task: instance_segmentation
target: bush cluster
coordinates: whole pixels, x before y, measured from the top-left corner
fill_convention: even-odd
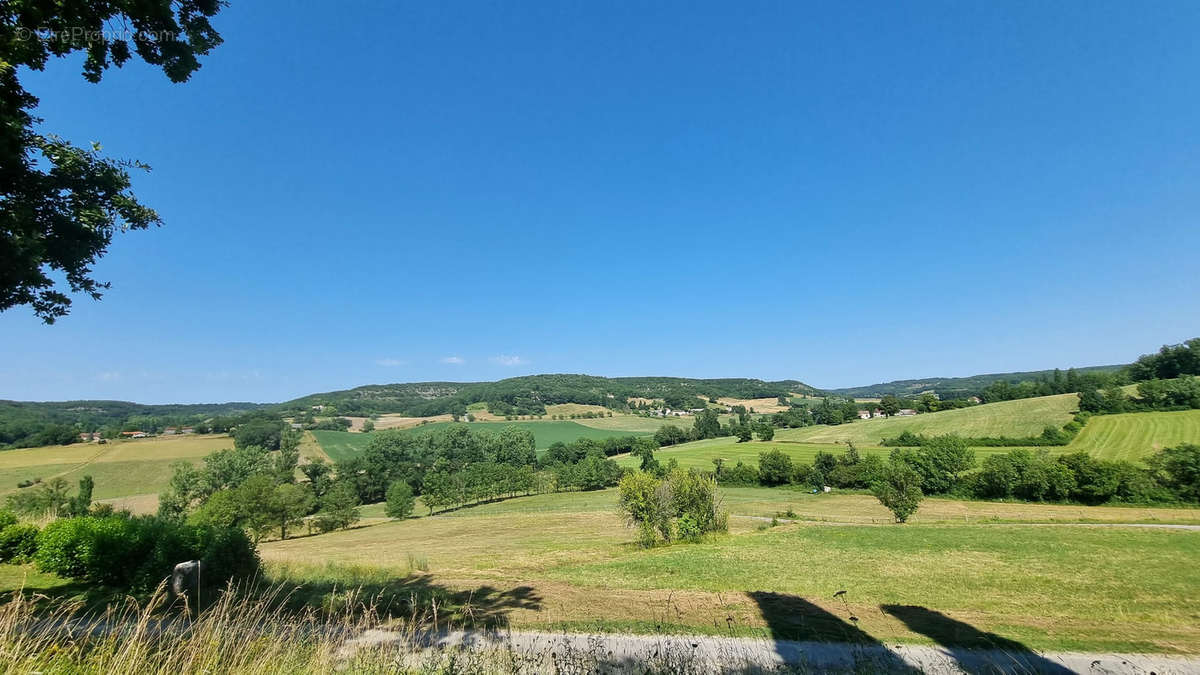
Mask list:
[[[9,511],[0,511],[0,563],[10,563],[17,564],[29,562],[36,551],[38,530],[35,525],[19,523],[16,515]]]
[[[647,548],[660,541],[694,541],[711,532],[727,531],[729,516],[722,510],[715,480],[711,476],[695,470],[688,471],[676,469],[663,478],[643,471],[628,472],[619,483],[618,506],[630,525],[637,528],[639,543]]]
[[[796,462],[791,456],[778,449],[760,453],[758,467],[739,462],[731,467],[718,460],[716,464],[715,477],[720,484],[731,486],[746,486],[761,485],[768,486],[795,485],[819,490],[826,486],[851,489],[867,489],[881,477],[884,467],[884,461],[876,455],[862,456],[852,444],[840,457],[827,452],[818,452],[812,464]]]
[[[86,516],[61,519],[51,523],[37,535],[34,560],[40,570],[92,583],[139,592],[149,592],[169,576],[177,563],[190,560],[199,560],[204,563],[204,582],[216,586],[236,577],[250,576],[258,569],[258,558],[254,545],[241,529],[184,524],[174,520],[151,516],[116,515]]]

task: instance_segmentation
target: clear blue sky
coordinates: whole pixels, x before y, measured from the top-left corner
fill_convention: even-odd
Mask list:
[[[1119,362],[1200,333],[1200,8],[1195,2],[652,3],[322,3],[233,3],[215,21],[225,40],[188,84],[176,85],[142,65],[109,72],[99,86],[82,81],[79,59],[53,61],[45,72],[23,74],[48,130],[154,166],[134,187],[167,221],[160,230],[120,235],[96,272],[114,285],[102,303],[80,298],[70,316],[46,327],[23,308],[0,315],[0,397],[19,399],[117,398],[143,402],[270,401],[369,383],[430,380],[483,380],[539,372],[798,379],[826,388],[901,378]]]

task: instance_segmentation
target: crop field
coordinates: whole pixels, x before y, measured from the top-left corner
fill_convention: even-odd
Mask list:
[[[1174,412],[1144,412],[1094,416],[1080,433],[1065,449],[1070,452],[1083,451],[1103,459],[1136,461],[1165,447],[1170,447],[1183,443],[1200,443],[1200,409]]]
[[[1070,421],[1078,406],[1078,397],[1074,394],[1059,395],[1001,402],[954,410],[912,416],[862,420],[835,426],[819,426],[782,430],[776,432],[776,439],[815,443],[829,443],[850,441],[863,446],[878,445],[883,438],[894,437],[905,431],[926,435],[955,434],[974,437],[999,436],[1022,437],[1040,435],[1046,425],[1060,427]]]
[[[101,499],[155,493],[162,489],[170,479],[172,463],[181,460],[199,462],[202,457],[215,451],[233,446],[233,440],[225,435],[187,435],[113,441],[103,445],[94,443],[24,449],[0,452],[0,495],[15,491],[19,481],[40,478],[44,480],[60,477],[74,484],[85,475],[91,475],[95,482],[94,498]]]
[[[546,416],[561,415],[565,415],[589,413],[594,413],[607,416],[611,411],[603,406],[596,405],[569,403],[549,405],[546,406]]]
[[[1063,524],[1073,522],[1200,522],[1198,510],[993,504],[931,499],[924,503],[913,522],[905,526],[860,524],[887,517],[863,495],[812,495],[784,489],[747,488],[723,490],[732,532],[700,542],[639,550],[615,510],[614,491],[553,494],[514,499],[406,521],[389,521],[331,534],[264,543],[261,551],[273,575],[303,577],[341,566],[463,590],[479,589],[483,610],[502,611],[513,628],[725,633],[793,638],[869,637],[874,640],[928,642],[920,627],[900,620],[904,611],[921,611],[1039,649],[1200,652],[1200,568],[1188,563],[1200,554],[1200,531]],[[829,522],[769,526],[761,517],[791,509],[801,519]],[[519,597],[522,601],[488,608],[485,598]]]
[[[310,432],[326,455],[334,462],[345,460],[365,450],[372,435],[368,434],[335,431],[318,430]]]
[[[381,430],[395,428],[409,428],[420,424],[425,421],[436,422],[448,422],[453,420],[449,414],[430,417],[412,417],[399,414],[383,414],[373,421],[376,430]],[[345,416],[351,423],[351,430],[360,432],[364,424],[369,418],[365,417]]]
[[[777,398],[772,397],[752,399],[741,399],[724,397],[717,399],[720,404],[727,406],[735,406],[740,405],[752,410],[759,414],[780,412],[788,409],[788,406],[780,405]]]
[[[690,430],[694,425],[695,418],[691,416],[657,418],[659,417],[644,417],[633,415],[615,415],[610,418],[580,419],[574,421],[581,425],[596,429],[601,429],[622,432],[652,434],[664,425],[671,425]],[[729,416],[721,416],[722,422],[726,422]]]

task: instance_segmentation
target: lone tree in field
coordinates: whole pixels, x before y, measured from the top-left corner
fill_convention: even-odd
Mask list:
[[[882,505],[892,511],[897,523],[904,523],[917,509],[924,496],[920,487],[922,480],[920,473],[903,461],[891,461],[886,467],[880,480],[873,484],[872,491]]]
[[[896,415],[901,409],[901,402],[896,396],[888,394],[882,397],[878,405],[880,409],[886,416],[890,417]]]
[[[220,0],[146,0],[138,2],[63,2],[55,0],[8,0],[0,4],[0,312],[26,304],[47,324],[68,313],[72,301],[64,291],[85,293],[98,300],[109,284],[92,278],[92,266],[106,251],[115,232],[162,224],[157,212],[139,202],[132,192],[129,169],[149,170],[143,163],[108,159],[101,155],[99,143],[83,149],[34,127],[42,121],[32,114],[39,101],[18,81],[18,67],[42,71],[50,57],[65,57],[75,52],[86,52],[82,77],[96,84],[110,66],[122,67],[135,54],[149,65],[159,66],[172,82],[184,82],[201,66],[198,59],[223,41],[209,21],[225,3]],[[65,279],[65,287],[56,284],[56,279]]]
[[[403,520],[409,517],[414,510],[415,500],[412,489],[407,481],[399,480],[392,483],[386,491],[386,515],[391,518]]]

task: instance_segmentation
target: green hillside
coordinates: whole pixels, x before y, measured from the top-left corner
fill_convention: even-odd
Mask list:
[[[1160,449],[1184,443],[1200,443],[1200,409],[1174,412],[1144,412],[1094,416],[1080,433],[1065,449],[1070,452],[1083,451],[1103,459],[1136,461]]]
[[[710,439],[663,448],[657,454],[660,461],[666,462],[673,458],[683,467],[712,470],[714,457],[730,463],[757,464],[759,453],[771,450],[783,451],[797,461],[811,463],[817,452],[843,453],[846,441],[854,442],[861,453],[885,455],[892,450],[878,445],[882,438],[895,436],[904,431],[927,435],[955,434],[968,437],[999,436],[1020,437],[1039,434],[1045,425],[1060,426],[1070,420],[1077,405],[1077,396],[1071,394],[1004,402],[911,417],[870,420],[835,426],[818,426],[777,431],[773,441],[740,443],[731,438]],[[1184,443],[1200,443],[1200,409],[1176,412],[1145,412],[1092,416],[1086,427],[1068,445],[1039,448],[1054,453],[1086,452],[1100,459],[1138,461],[1160,449]],[[974,451],[979,462],[991,454],[1010,452],[1012,447],[977,447]],[[618,461],[626,466],[637,466],[640,459],[622,456]]]
[[[907,417],[897,417],[855,421],[851,423],[833,426],[822,425],[777,431],[775,439],[811,443],[833,443],[850,441],[860,445],[878,445],[882,439],[894,437],[905,431],[927,435],[955,434],[970,437],[1006,436],[1015,437],[1038,436],[1047,425],[1060,427],[1070,421],[1078,406],[1078,396],[1073,393],[1052,396],[1015,400]]]
[[[1054,374],[1055,370],[1039,370],[984,374],[962,377],[935,377],[916,379],[898,380],[870,385],[829,390],[830,393],[854,398],[874,398],[886,395],[910,396],[929,391],[936,392],[943,398],[956,398],[979,394],[984,389],[995,382],[1004,381],[1015,384],[1025,381],[1038,381],[1050,379]],[[1115,372],[1125,367],[1124,365],[1110,365],[1077,368],[1073,369],[1077,374]]]

